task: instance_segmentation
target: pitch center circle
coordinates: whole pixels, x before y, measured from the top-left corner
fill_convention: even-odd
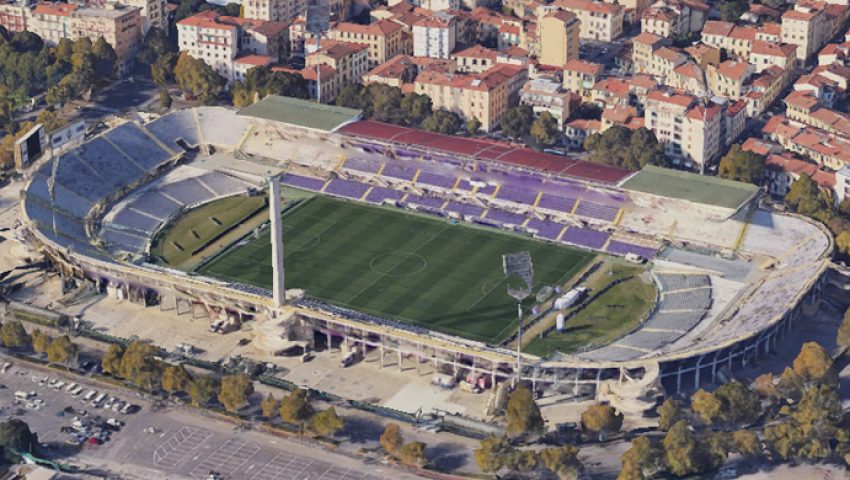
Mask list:
[[[382,275],[393,277],[397,277],[413,275],[417,274],[423,271],[428,267],[428,263],[426,259],[420,255],[410,252],[396,251],[378,255],[372,258],[369,264],[370,270]]]

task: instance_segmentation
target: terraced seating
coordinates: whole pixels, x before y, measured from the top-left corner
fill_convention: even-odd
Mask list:
[[[412,181],[416,173],[417,169],[414,167],[403,165],[390,161],[386,163],[386,164],[381,174],[382,176],[399,179],[401,180]]]
[[[508,185],[502,185],[498,193],[497,198],[508,201],[529,205],[533,205],[538,195],[539,191],[529,190]]]
[[[313,191],[320,191],[325,184],[325,180],[309,177],[292,174],[284,174],[281,178],[281,184]]]
[[[54,185],[54,203],[59,209],[67,212],[79,218],[85,218],[92,207],[93,203],[69,190],[58,183]]]
[[[521,225],[527,218],[523,215],[494,208],[487,209],[486,219],[503,224]]]
[[[78,159],[75,152],[71,151],[64,154],[60,157],[56,175],[56,182],[62,185],[72,192],[94,203],[113,192],[114,188],[108,183],[102,180],[87,166]],[[51,173],[51,164],[46,164],[41,168],[41,173],[48,177]]]
[[[323,190],[327,193],[343,197],[354,199],[361,199],[370,186],[359,182],[336,178],[332,180],[330,184]]]
[[[419,184],[427,185],[444,188],[445,189],[451,189],[454,185],[456,178],[432,173],[426,171],[422,171],[417,179],[416,183]]]
[[[198,123],[203,134],[204,143],[234,148],[240,143],[245,133],[249,127],[248,121],[243,117],[238,116],[235,111],[221,107],[196,107]]]
[[[102,138],[95,138],[82,146],[76,151],[80,159],[100,176],[96,181],[106,182],[112,186],[112,190],[117,189],[134,181],[141,177],[144,172],[112,145]]]
[[[669,330],[685,332],[696,326],[702,319],[705,315],[705,311],[696,310],[698,311],[668,312],[657,312],[645,322],[643,328]]]
[[[405,198],[405,203],[415,204],[426,207],[440,209],[445,202],[445,200],[436,197],[415,195],[416,194],[410,194]]]
[[[373,187],[372,189],[366,197],[365,201],[372,203],[379,204],[386,200],[398,201],[404,196],[404,192],[383,187]]]
[[[348,169],[366,173],[377,173],[384,162],[385,161],[372,158],[363,158],[353,157],[345,160],[344,167]]]
[[[483,212],[484,212],[484,208],[469,204],[458,202],[450,201],[444,208],[444,210],[457,213],[465,216],[476,217],[480,217]]]
[[[130,156],[136,164],[145,170],[151,170],[156,168],[170,159],[174,154],[164,149],[156,143],[136,124],[131,122],[127,122],[113,129],[106,132],[104,136],[121,149],[123,153]]]
[[[160,224],[159,220],[150,217],[134,211],[129,208],[124,208],[113,217],[109,223],[116,226],[120,229],[122,227],[133,230],[140,233],[149,235],[153,233]]]
[[[146,238],[132,233],[128,231],[120,231],[110,227],[106,227],[101,232],[101,236],[107,243],[109,248],[113,248],[126,251],[135,252],[141,252],[145,250],[147,242]]]
[[[537,207],[566,213],[571,213],[576,201],[575,198],[562,197],[547,193],[543,193]]]
[[[219,196],[226,196],[231,195],[245,191],[248,185],[248,184],[240,180],[218,172],[211,172],[198,177],[198,180],[204,185],[212,190]]]
[[[575,214],[580,216],[608,221],[614,221],[616,218],[620,208],[586,201],[579,201],[579,204],[575,211]]]
[[[54,221],[58,234],[71,238],[84,243],[87,242],[87,237],[85,227],[80,219],[75,218],[49,208],[37,201],[26,202],[27,215],[36,222],[41,225],[42,230],[47,230],[53,232]]]
[[[639,255],[644,258],[651,259],[655,257],[657,250],[654,248],[637,245],[615,240],[611,240],[606,248],[608,252],[621,255],[625,255],[630,253]]]
[[[564,226],[558,223],[550,221],[535,219],[530,219],[526,227],[537,230],[537,236],[551,240],[557,240]]]
[[[561,237],[561,241],[594,249],[602,249],[609,236],[607,233],[571,226],[567,230]]]
[[[616,345],[629,347],[649,353],[658,349],[663,346],[673,342],[682,335],[676,332],[662,332],[648,331],[641,329],[619,340]]]
[[[687,274],[665,273],[654,273],[664,291],[669,292],[681,290],[709,287],[711,284],[709,276],[701,274]]]
[[[180,148],[176,140],[183,140],[188,146],[198,146],[200,142],[199,132],[192,111],[188,110],[179,110],[163,116],[145,125],[145,128],[163,143],[172,148]]]
[[[184,205],[192,205],[204,202],[212,198],[215,194],[198,182],[194,177],[177,182],[161,186],[158,190],[162,193],[176,200]]]
[[[698,289],[677,291],[670,293],[663,293],[660,300],[658,309],[659,311],[678,310],[705,310],[711,307],[712,300],[710,288],[702,288]]]
[[[167,198],[161,194],[155,191],[149,191],[133,201],[133,208],[154,217],[164,220],[168,218],[175,212],[180,209],[183,205]]]

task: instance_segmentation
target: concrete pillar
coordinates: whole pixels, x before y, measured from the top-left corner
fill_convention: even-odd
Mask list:
[[[271,177],[266,179],[269,185],[269,199],[270,211],[271,233],[273,278],[273,299],[275,307],[282,307],[285,301],[284,270],[284,257],[282,221],[282,213],[280,183],[278,177]]]
[[[383,368],[384,366],[384,347],[382,343],[379,347],[379,353],[380,357],[379,364],[380,368]]]
[[[403,371],[402,360],[402,354],[401,350],[398,350],[397,353],[398,363],[399,371]]]
[[[330,352],[332,348],[332,336],[327,330],[325,333],[326,337],[327,345],[328,352]]]

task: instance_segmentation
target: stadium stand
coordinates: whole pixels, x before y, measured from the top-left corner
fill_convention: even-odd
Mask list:
[[[456,179],[453,177],[437,174],[425,171],[422,171],[415,182],[420,185],[427,185],[446,189],[450,189],[454,186]]]
[[[423,196],[414,194],[410,194],[403,199],[404,203],[410,204],[414,204],[426,207],[432,208],[439,209],[446,203],[443,199],[431,196]]]
[[[603,248],[610,235],[606,233],[590,229],[571,226],[567,230],[561,237],[561,241],[588,248],[599,250]]]
[[[325,181],[320,179],[292,174],[287,173],[281,176],[281,184],[299,188],[300,188],[312,191],[319,191],[324,187]]]
[[[397,190],[381,187],[372,187],[365,199],[366,202],[378,204],[384,202],[385,200],[398,201],[404,196],[403,192]]]
[[[527,227],[537,231],[536,235],[539,237],[551,240],[557,240],[565,226],[555,222],[536,219],[534,218],[528,221]]]
[[[161,117],[145,125],[145,128],[149,131],[160,141],[171,148],[180,148],[177,141],[181,140],[191,147],[197,147],[200,143],[200,136],[197,124],[192,109],[174,111]]]
[[[365,173],[377,173],[380,169],[384,162],[384,161],[372,158],[351,157],[345,160],[344,165],[345,168]]]
[[[236,115],[235,111],[221,107],[199,107],[195,109],[197,116],[199,126],[203,136],[204,142],[208,144],[231,148],[235,148],[240,142],[247,131],[250,125],[247,119],[244,117]]]
[[[128,122],[104,133],[104,138],[120,149],[122,154],[129,156],[135,164],[143,170],[153,170],[173,156],[175,152],[166,150],[155,142],[152,142],[150,136],[138,125],[132,122]]]
[[[473,217],[480,217],[485,210],[484,208],[477,206],[459,202],[453,201],[449,201],[444,208],[444,210],[451,212],[457,213],[461,215]]]
[[[369,188],[369,186],[363,183],[359,182],[335,178],[325,187],[324,192],[334,195],[356,200],[362,198]]]
[[[396,162],[389,161],[385,165],[381,175],[387,177],[408,181],[412,181],[416,175],[417,169],[409,166],[401,165]]]

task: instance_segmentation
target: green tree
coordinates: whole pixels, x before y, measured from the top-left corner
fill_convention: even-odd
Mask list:
[[[118,57],[112,46],[102,36],[97,39],[92,47],[92,54],[94,57],[94,73],[100,78],[110,78],[114,76],[117,71],[118,63]]]
[[[631,170],[637,170],[648,164],[662,166],[669,166],[669,160],[664,153],[664,148],[657,140],[654,133],[643,127],[633,131],[623,126],[614,126],[601,133],[592,134],[584,140],[584,149],[590,152],[590,160],[594,162],[611,165]],[[629,148],[623,148],[626,144]]]
[[[121,362],[124,352],[124,348],[119,344],[111,344],[106,353],[101,360],[101,366],[104,372],[116,376],[120,376],[120,368]]]
[[[168,84],[174,80],[176,66],[179,56],[173,52],[165,52],[157,57],[155,61],[150,66],[150,73],[152,80],[164,89]]]
[[[739,430],[731,433],[731,450],[745,458],[754,458],[761,454],[762,450],[762,444],[756,433],[746,430]]]
[[[630,449],[623,454],[621,461],[623,466],[617,480],[642,480],[653,476],[664,469],[665,464],[664,451],[660,446],[647,437],[642,436],[633,440]]]
[[[47,351],[47,357],[49,362],[55,363],[68,364],[75,361],[78,351],[77,345],[72,342],[68,336],[63,335],[53,340],[49,345]]]
[[[364,87],[358,83],[353,83],[347,85],[341,89],[335,100],[335,105],[343,107],[357,109],[364,109]]]
[[[384,431],[380,437],[379,441],[383,449],[388,455],[393,456],[400,450],[404,443],[403,437],[399,425],[392,423],[388,423],[385,427]]]
[[[543,111],[533,122],[530,129],[530,133],[539,146],[550,146],[556,144],[560,137],[560,133],[556,119],[547,111]]]
[[[400,106],[404,113],[405,124],[412,127],[416,127],[427,118],[432,115],[432,102],[429,96],[422,94],[417,94],[412,92],[405,95],[401,101]]]
[[[237,3],[230,2],[219,9],[222,15],[234,17],[240,17],[241,11],[241,4]]]
[[[833,367],[833,360],[823,347],[819,344],[815,342],[806,342],[802,347],[800,352],[793,362],[794,371],[806,382],[821,382],[836,385],[838,380],[837,373]]]
[[[846,255],[850,254],[850,231],[846,230],[841,232],[837,235],[835,239],[835,243],[837,248],[842,254]]]
[[[374,83],[365,87],[364,110],[364,115],[368,118],[381,122],[396,124],[403,124],[405,116],[404,112],[401,107],[402,94],[400,88],[391,86],[384,84]]]
[[[5,346],[8,348],[17,349],[23,349],[29,347],[31,344],[31,338],[24,328],[20,321],[15,320],[11,320],[0,326],[0,338]]]
[[[753,383],[753,390],[761,397],[771,401],[778,399],[779,395],[774,381],[774,377],[772,373],[770,372],[757,376]]]
[[[50,344],[51,339],[47,334],[38,329],[34,329],[31,334],[32,342],[32,346],[35,353],[46,353]]]
[[[331,437],[344,428],[344,419],[338,415],[334,407],[331,407],[326,410],[315,414],[310,418],[309,422],[311,431],[318,435],[326,437]]]
[[[609,435],[618,432],[622,426],[624,416],[609,405],[594,404],[588,407],[581,415],[581,422],[582,428],[586,433],[594,435],[600,442],[605,440]]]
[[[33,454],[37,453],[39,443],[37,435],[31,431],[27,423],[19,419],[13,418],[0,424],[0,448],[1,446],[8,460],[12,458],[11,451],[25,452]]]
[[[559,447],[542,449],[539,454],[540,463],[547,469],[556,475],[561,480],[574,480],[578,478],[583,470],[583,466],[578,458],[579,449],[571,445],[564,445]]]
[[[803,378],[792,368],[786,367],[776,386],[776,390],[779,396],[790,401],[798,401],[805,390],[805,384]]]
[[[160,107],[165,110],[170,109],[172,103],[172,99],[169,93],[166,89],[161,89],[159,93],[160,101]]]
[[[734,144],[726,155],[721,160],[719,165],[718,174],[721,177],[733,180],[761,185],[766,160],[765,156],[749,151],[742,150],[739,144]]]
[[[40,111],[36,119],[36,123],[42,124],[46,132],[49,133],[58,129],[65,125],[64,119],[59,116],[56,111],[46,108]]]
[[[776,456],[786,461],[795,459],[805,440],[802,430],[800,427],[790,422],[782,422],[780,423],[766,426],[764,433],[766,443]]]
[[[164,368],[161,383],[162,387],[167,393],[172,394],[179,392],[187,392],[192,381],[192,377],[183,365],[169,365]]]
[[[794,209],[799,213],[826,222],[832,214],[832,206],[831,199],[828,193],[821,190],[817,184],[809,175],[801,174],[797,180],[791,184],[785,198],[786,205]]]
[[[248,375],[242,374],[230,375],[222,377],[218,399],[221,404],[230,412],[236,412],[247,402],[249,397],[254,391],[253,383]]]
[[[427,459],[425,453],[426,445],[422,442],[415,441],[406,444],[398,450],[397,458],[403,463],[421,468],[427,464]]]
[[[692,395],[691,402],[691,410],[700,417],[702,421],[709,425],[719,421],[722,417],[724,405],[721,399],[717,397],[714,393],[708,392],[702,389],[700,389]]]
[[[267,418],[270,418],[274,416],[278,410],[279,406],[279,402],[275,398],[271,392],[269,392],[266,398],[261,401],[261,408],[263,416]]]
[[[494,473],[504,468],[506,468],[510,459],[514,454],[514,450],[509,441],[504,437],[500,437],[490,436],[480,441],[480,447],[474,451],[474,457],[478,466],[483,472]]]
[[[695,434],[689,429],[685,421],[681,420],[670,428],[662,443],[664,448],[666,463],[670,472],[678,476],[683,476],[700,473],[704,470],[703,456]]]
[[[480,130],[481,126],[481,122],[474,116],[468,120],[465,125],[468,133],[471,135],[476,135],[479,130]]]
[[[463,124],[461,119],[458,114],[445,110],[437,110],[422,122],[420,126],[424,130],[448,135],[452,135],[456,134]]]
[[[153,392],[159,388],[162,371],[162,365],[154,356],[158,353],[158,349],[152,345],[139,341],[129,343],[121,359],[118,371],[118,376],[132,382],[138,386]]]
[[[734,381],[717,387],[715,393],[716,397],[721,401],[723,408],[720,417],[722,421],[728,424],[749,424],[755,422],[761,414],[762,409],[760,400],[757,394],[738,381]]]
[[[523,385],[519,385],[514,391],[510,393],[506,409],[507,424],[505,432],[508,436],[514,438],[521,438],[538,436],[544,433],[545,429],[545,424],[539,409],[535,402],[531,391]]]
[[[503,133],[514,140],[519,140],[529,134],[534,118],[533,109],[527,105],[521,105],[508,109],[503,115],[501,121],[501,125]]]
[[[748,9],[748,3],[744,0],[732,0],[728,1],[723,1],[719,2],[718,8],[720,12],[721,18],[723,21],[734,22],[738,20],[744,12],[745,13]]]
[[[683,418],[682,402],[671,397],[668,397],[657,410],[659,417],[659,428],[664,431],[668,430],[674,424]]]
[[[37,34],[27,31],[20,31],[22,32],[15,33],[10,40],[11,47],[20,52],[37,52],[43,49],[44,43],[42,39]]]
[[[310,404],[307,390],[297,388],[288,395],[282,399],[279,410],[279,414],[285,422],[303,427],[304,423],[312,416],[313,410]]]
[[[198,407],[205,406],[212,399],[217,387],[217,382],[214,376],[210,375],[196,377],[188,386],[187,393],[190,397],[194,406]]]
[[[202,103],[207,104],[212,102],[224,93],[227,80],[214,70],[202,60],[196,59],[189,55],[188,52],[182,52],[178,58],[175,68],[175,79],[184,93],[198,98]]]
[[[842,322],[837,332],[837,336],[836,341],[839,347],[846,350],[850,345],[850,307],[845,312]]]

